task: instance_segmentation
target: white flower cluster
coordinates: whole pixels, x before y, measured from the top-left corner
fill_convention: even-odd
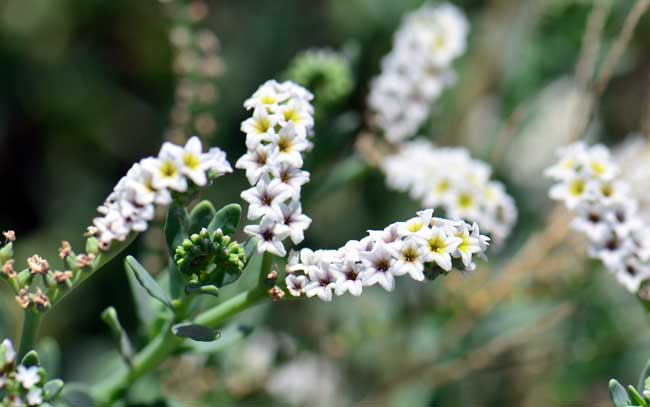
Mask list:
[[[23,365],[17,365],[16,352],[11,341],[5,338],[0,344],[0,353],[3,357],[0,361],[0,391],[4,392],[4,398],[0,400],[0,405],[15,406],[52,406],[48,403],[44,403],[43,396],[42,369],[38,366],[33,366],[27,367]],[[18,386],[11,386],[12,381]]]
[[[451,67],[452,61],[464,53],[466,46],[466,39],[469,27],[466,18],[458,8],[450,4],[432,5],[426,4],[419,9],[406,15],[399,29],[394,35],[394,43],[392,51],[384,57],[381,63],[381,74],[371,82],[367,104],[375,115],[374,124],[382,130],[387,140],[391,142],[397,142],[414,135],[429,115],[432,103],[443,91],[455,81],[455,76]]]
[[[202,149],[201,141],[196,137],[191,137],[184,147],[167,142],[164,143],[157,157],[146,158],[133,165],[126,175],[118,182],[113,191],[98,209],[102,216],[95,218],[89,232],[97,238],[101,249],[107,250],[113,240],[122,241],[132,232],[142,232],[146,230],[149,222],[154,218],[155,205],[165,205],[170,203],[172,199],[171,192],[184,193],[192,183],[197,186],[205,186],[211,179],[233,171],[223,151],[215,147],[204,153]]]
[[[392,291],[395,285],[395,276],[408,274],[417,281],[425,281],[425,272],[431,272],[435,275],[451,271],[453,266],[468,271],[474,270],[476,266],[472,256],[484,257],[489,241],[488,237],[480,234],[478,224],[470,225],[461,220],[451,220],[433,217],[433,209],[418,211],[417,216],[405,222],[393,223],[383,230],[369,231],[369,235],[359,241],[350,241],[338,250],[318,250],[302,249],[300,253],[292,252],[287,267],[286,285],[290,295],[299,296],[304,293],[308,297],[316,296],[325,301],[331,301],[334,293],[341,295],[347,292],[355,296],[361,295],[363,287],[378,284],[388,291]]]
[[[460,148],[437,148],[425,139],[418,139],[401,144],[399,151],[384,158],[382,168],[385,173],[388,186],[399,191],[408,191],[412,198],[421,202],[426,207],[443,208],[446,217],[463,219],[478,223],[483,231],[489,234],[497,247],[508,237],[517,219],[517,210],[513,199],[505,191],[503,184],[497,181],[490,180],[491,170],[488,165],[480,161],[472,159],[467,150]]]
[[[261,219],[259,224],[246,226],[244,230],[247,234],[259,238],[258,251],[271,253],[280,256],[285,256],[287,252],[282,242],[289,236],[295,245],[304,240],[304,231],[311,225],[311,219],[303,214],[300,199],[301,187],[309,181],[309,173],[301,169],[303,164],[302,154],[313,146],[308,139],[313,131],[313,107],[310,102],[313,98],[312,94],[304,88],[289,81],[281,83],[271,80],[263,84],[244,104],[246,110],[253,110],[253,116],[242,122],[241,129],[246,135],[247,153],[237,161],[236,167],[245,170],[249,182],[253,187],[242,192],[241,197],[249,203],[248,220]]]
[[[638,216],[638,202],[630,195],[627,184],[620,179],[618,166],[611,157],[608,148],[602,145],[588,146],[581,141],[562,149],[559,154],[560,158],[558,163],[546,170],[546,175],[557,182],[550,190],[551,198],[561,201],[577,215],[572,224],[575,229],[585,234],[590,242],[589,256],[601,261],[630,292],[636,292],[643,281],[650,278],[650,233],[647,224]]]

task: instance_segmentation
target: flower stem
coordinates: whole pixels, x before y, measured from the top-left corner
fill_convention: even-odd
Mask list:
[[[35,348],[35,342],[40,324],[42,314],[34,310],[26,310],[24,314],[23,326],[18,355],[18,360],[20,360],[29,352]]]
[[[171,331],[170,322],[161,333],[148,344],[134,357],[133,366],[130,370],[124,367],[94,387],[92,391],[95,401],[101,405],[106,405],[115,401],[126,388],[136,380],[156,368],[160,364],[183,343],[183,339],[175,336]],[[262,302],[267,297],[264,282],[265,277],[271,270],[273,259],[271,254],[265,253],[260,271],[259,284],[253,288],[242,292],[214,307],[199,314],[193,319],[194,323],[216,329],[227,319]]]

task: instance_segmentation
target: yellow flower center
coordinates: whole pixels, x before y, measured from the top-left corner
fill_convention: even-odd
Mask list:
[[[586,181],[578,179],[580,180],[573,180],[569,186],[569,193],[573,196],[578,196],[582,195],[585,189],[585,182]]]
[[[423,222],[419,219],[408,223],[407,225],[407,229],[408,231],[413,233],[417,232],[421,230],[423,226]]]
[[[160,175],[164,178],[175,178],[177,175],[178,171],[176,167],[173,162],[169,161],[164,161],[160,167]]]
[[[429,248],[430,251],[440,254],[443,254],[446,248],[446,245],[443,239],[439,236],[435,236],[427,241]]]
[[[268,118],[259,118],[261,119],[255,121],[254,128],[258,133],[258,134],[262,134],[265,133],[269,130],[270,126],[270,122]]]
[[[266,105],[270,105],[275,103],[277,99],[275,99],[277,98],[273,95],[268,94],[261,97],[260,100],[261,103]]]
[[[299,124],[300,120],[300,117],[298,113],[295,109],[288,109],[283,111],[284,120],[293,122],[295,124]]]
[[[464,209],[468,209],[472,207],[474,205],[474,201],[472,197],[468,194],[463,193],[458,196],[458,201],[457,201],[460,208]]]
[[[190,153],[186,153],[183,157],[183,165],[191,170],[195,170],[199,169],[200,163],[200,159],[194,154]]]

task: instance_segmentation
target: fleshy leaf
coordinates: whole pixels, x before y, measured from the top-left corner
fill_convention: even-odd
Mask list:
[[[20,363],[26,367],[36,366],[40,366],[40,359],[36,351],[32,350],[25,355]]]
[[[214,216],[208,226],[208,229],[211,233],[220,228],[225,235],[232,235],[236,231],[240,221],[241,215],[241,207],[237,204],[229,204],[220,209]]]
[[[172,327],[173,334],[179,337],[193,339],[191,340],[202,342],[211,342],[216,340],[220,337],[220,333],[209,328],[201,325],[193,324],[177,324]]]
[[[133,362],[133,347],[127,334],[123,328],[118,318],[116,310],[112,307],[110,307],[103,311],[101,315],[102,319],[109,327],[113,335],[118,342],[118,349],[120,354],[127,364],[127,365],[132,366]]]
[[[209,201],[205,200],[198,203],[192,210],[189,216],[189,225],[188,234],[198,233],[203,227],[207,227],[214,217],[216,213],[216,211],[214,207]]]
[[[162,289],[149,273],[144,268],[133,256],[127,256],[125,260],[125,267],[133,272],[138,282],[150,296],[156,299],[173,310],[171,303],[171,301]]]
[[[615,406],[616,407],[626,407],[630,406],[631,402],[626,391],[620,383],[616,379],[611,379],[609,383],[609,388],[610,396]]]
[[[55,379],[47,382],[44,386],[44,393],[43,397],[45,401],[51,401],[59,395],[62,390],[64,386],[64,382],[59,379]]]

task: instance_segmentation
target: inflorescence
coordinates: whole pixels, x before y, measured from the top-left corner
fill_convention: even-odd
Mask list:
[[[311,225],[311,219],[302,213],[300,198],[301,188],[309,179],[309,173],[301,169],[303,164],[302,154],[313,146],[308,139],[312,134],[314,122],[313,117],[312,94],[304,88],[291,82],[279,83],[271,79],[264,84],[243,104],[247,110],[253,110],[253,116],[242,123],[241,129],[246,135],[247,153],[237,161],[236,167],[245,170],[249,182],[253,187],[242,192],[241,197],[249,203],[248,220],[260,220],[260,224],[248,225],[243,229],[248,235],[258,238],[258,251],[271,253],[280,256],[286,256],[286,250],[282,242],[289,236],[295,245],[304,240],[304,231]]]
[[[58,395],[64,383],[57,379],[46,383],[47,377],[46,371],[38,364],[38,358],[35,354],[29,355],[19,364],[17,360],[17,354],[10,340],[4,339],[0,344],[0,407],[30,406],[51,407],[50,401]]]
[[[406,15],[399,29],[394,35],[393,50],[382,59],[381,74],[372,81],[367,103],[374,115],[372,124],[382,130],[386,139],[390,142],[394,143],[415,135],[428,116],[433,101],[439,97],[443,90],[455,82],[455,76],[451,66],[452,62],[465,52],[468,24],[464,15],[458,8],[450,4],[444,4],[436,6],[426,4],[419,9]]]
[[[396,153],[386,156],[382,163],[382,168],[386,175],[386,181],[389,187],[401,191],[408,191],[411,197],[421,202],[425,207],[442,208],[446,217],[459,218],[478,223],[483,231],[489,234],[497,246],[501,244],[509,234],[517,219],[517,210],[513,199],[506,192],[502,183],[490,179],[491,170],[488,165],[480,161],[472,159],[467,150],[460,148],[437,148],[425,139],[418,139],[400,144],[400,148]]]
[[[637,293],[642,282],[650,278],[650,236],[648,226],[638,214],[638,202],[630,195],[627,183],[621,180],[619,168],[612,158],[608,149],[602,145],[588,146],[581,141],[562,149],[559,153],[560,161],[546,171],[546,175],[557,182],[550,190],[551,198],[564,202],[567,208],[573,211],[576,217],[572,223],[573,227],[586,235],[590,243],[589,256],[600,260],[630,292]]]
[[[155,205],[166,205],[172,202],[172,193],[186,193],[192,185],[203,186],[215,178],[233,171],[223,151],[215,147],[203,154],[201,142],[197,137],[191,137],[184,147],[168,142],[164,143],[157,157],[146,158],[135,164],[117,184],[102,206],[97,209],[103,216],[93,219],[93,226],[89,227],[88,235],[97,237],[100,249],[109,250],[112,240],[124,241],[131,232],[144,232],[155,215]]]
[[[433,209],[418,211],[417,216],[405,222],[393,223],[383,230],[369,231],[369,235],[359,241],[350,241],[337,250],[318,250],[302,249],[300,253],[292,252],[286,269],[288,274],[285,280],[289,293],[294,296],[305,295],[309,297],[317,296],[324,301],[331,301],[333,294],[341,295],[347,292],[355,296],[360,296],[364,287],[378,284],[388,291],[393,291],[395,284],[395,276],[408,274],[417,281],[434,278],[455,268],[465,271],[472,271],[476,267],[472,256],[484,257],[490,239],[480,233],[477,223],[471,225],[461,220],[451,220],[433,217]]]

